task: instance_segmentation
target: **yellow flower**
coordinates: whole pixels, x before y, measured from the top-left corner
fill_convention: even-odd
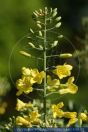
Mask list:
[[[38,118],[41,116],[38,112],[39,111],[33,111],[29,114],[30,118],[30,122],[33,124],[38,124],[42,121]]]
[[[19,79],[16,84],[17,88],[19,91],[17,93],[18,96],[22,94],[23,92],[27,94],[28,94],[33,91],[32,84],[30,82],[30,78],[28,77],[23,76],[22,79]]]
[[[64,112],[64,117],[67,118],[75,118],[77,115],[77,113],[75,112]]]
[[[69,127],[77,122],[79,120],[76,118],[71,118],[66,126]]]
[[[31,127],[32,126],[30,122],[26,119],[24,118],[26,117],[17,116],[16,119],[16,125],[22,125],[20,126],[24,125],[28,127]]]
[[[59,79],[53,79],[52,81],[51,76],[48,75],[47,78],[47,89],[50,91],[54,91],[58,88],[59,88],[60,83]]]
[[[55,118],[60,117],[58,118],[62,118],[64,114],[63,110],[60,109],[64,106],[63,102],[58,103],[60,104],[54,105],[56,104],[52,105],[53,118],[54,117]]]
[[[77,122],[78,118],[77,120],[77,113],[75,112],[64,112],[64,117],[66,118],[70,118],[67,125],[66,126],[68,127]]]
[[[71,65],[63,64],[65,65],[60,65],[56,66],[56,68],[53,73],[57,75],[60,79],[64,79],[63,78],[71,75],[72,66]]]
[[[88,121],[88,117],[86,113],[80,113],[79,116],[79,122],[81,127],[82,123],[83,122],[87,122]]]
[[[41,73],[38,72],[35,77],[34,80],[36,83],[41,84],[43,79],[45,76],[45,72],[43,71],[39,72]]]
[[[88,118],[87,114],[83,113],[80,113],[79,118],[83,121],[87,121],[88,119]]]
[[[22,67],[22,74],[25,76],[30,76],[31,74],[31,69],[24,67]]]
[[[22,73],[25,77],[26,76],[30,77],[30,81],[32,84],[35,83],[41,84],[44,77],[45,77],[45,73],[46,72],[42,71],[39,73],[38,69],[31,69],[23,67],[22,69]]]
[[[70,93],[73,94],[77,93],[78,89],[78,86],[77,86],[73,83],[74,79],[74,77],[70,77],[68,80],[67,84],[66,82],[67,88],[64,88],[63,90],[63,88],[59,90],[59,93],[62,94]]]
[[[25,103],[19,99],[17,99],[16,110],[19,111],[25,108],[29,108],[33,107],[33,104],[29,103]]]

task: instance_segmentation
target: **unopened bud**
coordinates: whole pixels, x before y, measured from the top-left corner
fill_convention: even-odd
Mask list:
[[[42,36],[42,32],[40,31],[39,31],[39,36],[43,37]]]
[[[61,20],[61,17],[58,17],[54,20],[59,21]]]
[[[34,34],[34,32],[30,27],[30,32]]]
[[[39,24],[36,25],[41,29],[43,27]]]
[[[60,58],[68,58],[72,57],[72,54],[68,53],[62,53],[64,54],[60,54]]]
[[[56,24],[55,27],[58,28],[61,26],[61,22],[60,22]]]
[[[25,55],[23,56],[31,57],[31,54],[28,53],[24,51],[20,51],[20,54]]]
[[[35,48],[35,45],[33,43],[29,42],[28,44],[33,48]]]

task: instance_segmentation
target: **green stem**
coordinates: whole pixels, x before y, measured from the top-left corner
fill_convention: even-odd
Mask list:
[[[46,74],[46,14],[45,16],[45,22],[43,23],[45,23],[44,36],[44,70]],[[46,77],[45,75],[44,82],[44,121],[46,124]],[[45,11],[46,11],[46,10],[45,9]]]

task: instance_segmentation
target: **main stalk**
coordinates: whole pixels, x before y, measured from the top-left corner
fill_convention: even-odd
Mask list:
[[[46,9],[45,7],[45,12],[44,25],[45,25],[44,32],[44,70],[46,74]],[[44,83],[44,121],[46,124],[46,76],[45,74]]]

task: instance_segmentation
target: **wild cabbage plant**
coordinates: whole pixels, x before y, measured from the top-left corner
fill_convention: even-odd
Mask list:
[[[60,98],[59,97],[65,94],[76,94],[78,90],[78,86],[74,83],[75,79],[75,77],[71,75],[73,68],[73,66],[65,62],[61,65],[62,64],[53,65],[55,66],[49,65],[48,67],[48,60],[52,61],[52,58],[56,57],[64,59],[67,58],[71,58],[73,54],[69,53],[57,54],[49,54],[51,50],[52,50],[56,47],[59,47],[59,39],[63,39],[63,35],[61,35],[57,33],[57,36],[51,36],[51,39],[49,36],[50,33],[58,31],[61,25],[61,16],[57,17],[57,8],[54,9],[45,7],[44,9],[35,10],[32,17],[36,25],[36,26],[35,30],[31,28],[30,27],[30,32],[28,45],[33,49],[37,50],[39,55],[35,56],[25,51],[20,51],[21,54],[27,57],[39,59],[42,61],[43,66],[41,70],[37,67],[33,68],[29,66],[30,67],[22,67],[22,74],[20,78],[21,79],[18,79],[16,83],[17,91],[16,96],[17,94],[17,103],[16,105],[17,115],[15,118],[15,124],[18,128],[18,126],[23,127],[69,127],[78,123],[80,127],[82,124],[82,122],[86,122],[88,121],[88,117],[86,112],[82,112],[78,114],[77,112],[73,111],[65,111],[64,107],[64,102],[62,101],[56,103],[52,101],[51,102],[50,95],[52,98],[52,100],[54,100],[55,96],[58,95],[58,99]],[[29,98],[29,102],[23,102],[25,101],[19,99],[20,94],[21,95],[24,94]],[[38,96],[39,94],[39,97],[33,99],[34,93],[40,93],[36,95]],[[33,96],[29,96],[32,94]],[[36,42],[35,40],[36,37]]]

